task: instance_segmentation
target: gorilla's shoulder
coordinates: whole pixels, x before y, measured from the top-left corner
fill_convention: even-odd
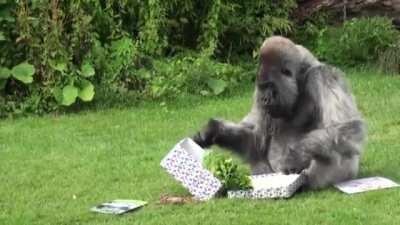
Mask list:
[[[341,87],[345,90],[348,90],[348,86],[345,77],[345,73],[340,69],[334,66],[328,64],[324,64],[320,64],[315,66],[310,67],[306,72],[308,74],[306,75],[308,79],[311,79],[321,83],[328,86],[333,86],[337,85]]]

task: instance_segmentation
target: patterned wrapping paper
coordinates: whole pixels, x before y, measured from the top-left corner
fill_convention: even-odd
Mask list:
[[[188,137],[179,142],[165,157],[161,162],[160,165],[186,188],[196,198],[200,200],[207,200],[215,196],[222,186],[221,182],[213,176],[211,172],[205,169],[202,165],[202,155],[204,155],[204,150]]]
[[[292,196],[304,183],[305,182],[305,178],[304,174],[299,174],[299,175],[295,180],[295,181],[288,185],[287,186],[275,187],[253,190],[255,189],[241,190],[232,190],[228,191],[228,198],[242,198],[257,199],[280,198],[288,198]],[[252,180],[254,178],[261,177],[274,176],[278,176],[278,174],[263,174],[265,175],[261,175],[251,176]]]

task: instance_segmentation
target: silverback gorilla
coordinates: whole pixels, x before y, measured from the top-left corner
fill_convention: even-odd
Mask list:
[[[347,86],[341,71],[319,61],[304,47],[294,44],[291,40],[278,36],[274,36],[265,40],[260,49],[260,68],[256,81],[253,105],[249,113],[239,123],[235,123],[217,119],[211,119],[200,132],[194,135],[193,140],[201,146],[205,148],[215,144],[239,154],[250,164],[253,174],[277,172],[287,173],[305,173],[307,180],[305,187],[315,189],[324,187],[337,182],[353,178],[357,175],[360,157],[366,136],[366,127],[358,110],[353,96]]]

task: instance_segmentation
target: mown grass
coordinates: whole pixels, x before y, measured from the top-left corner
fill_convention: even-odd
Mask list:
[[[259,201],[243,200],[216,199],[208,202],[175,206],[157,204],[159,196],[165,193],[183,195],[187,193],[182,187],[160,168],[159,163],[162,158],[178,140],[193,133],[210,117],[221,117],[237,121],[249,110],[251,94],[250,88],[231,97],[215,98],[186,97],[162,106],[158,103],[146,103],[133,108],[90,111],[66,115],[24,118],[0,121],[0,224],[179,224],[362,224],[398,224],[400,220],[400,189],[390,189],[349,196],[331,188],[320,191],[301,193],[288,200],[263,200]],[[360,176],[384,176],[400,181],[400,116],[400,78],[378,75],[372,72],[352,71],[348,76],[359,105],[369,125],[369,142],[362,160]],[[100,215],[89,212],[90,207],[99,203],[118,198],[147,200],[149,204],[139,211],[121,216]]]

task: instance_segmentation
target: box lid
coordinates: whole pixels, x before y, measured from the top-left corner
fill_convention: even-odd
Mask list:
[[[174,147],[161,161],[160,165],[186,188],[192,194],[199,200],[206,200],[215,196],[222,186],[221,182],[209,171],[203,167],[202,162],[205,152],[202,148],[189,138],[185,138],[176,145]]]

